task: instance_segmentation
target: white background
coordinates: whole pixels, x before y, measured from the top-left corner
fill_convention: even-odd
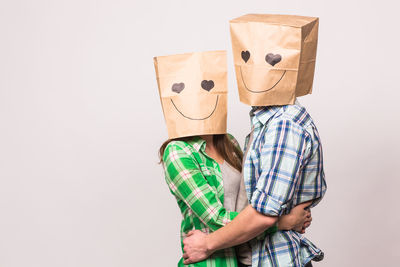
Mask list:
[[[299,99],[315,120],[323,142],[328,190],[326,197],[313,211],[313,223],[306,236],[325,251],[326,259],[315,266],[394,266],[398,264],[400,211],[398,197],[400,188],[399,131],[399,26],[399,6],[396,1],[305,0],[301,1],[180,1],[174,0],[160,1],[88,1],[0,0],[0,267],[82,267],[175,266],[180,256],[179,237],[180,212],[164,181],[161,166],[157,164],[157,149],[167,137],[158,94],[152,57],[194,51],[227,49],[229,57],[229,107],[228,128],[242,143],[249,128],[248,107],[239,102],[233,69],[228,20],[247,13],[271,13],[294,14],[320,17],[320,32],[314,93]]]

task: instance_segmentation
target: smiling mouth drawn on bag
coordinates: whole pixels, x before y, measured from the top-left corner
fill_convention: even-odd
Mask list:
[[[273,89],[282,79],[284,76],[286,72],[286,69],[283,73],[279,80],[271,87],[267,89],[260,91],[255,91],[248,88],[243,77],[242,70],[242,66],[240,66],[240,71],[242,80],[244,85],[247,90],[253,93],[261,93],[266,92]]]
[[[194,118],[187,116],[180,111],[175,104],[172,99],[171,100],[170,98],[171,102],[177,111],[184,117],[191,120],[204,120],[210,118],[214,113],[217,107],[219,98],[219,95],[217,95],[216,102],[214,108],[211,113],[207,116],[203,118]]]

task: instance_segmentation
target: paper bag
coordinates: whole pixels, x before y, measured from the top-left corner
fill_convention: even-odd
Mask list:
[[[278,15],[248,14],[230,21],[230,27],[236,75],[240,99],[243,103],[254,106],[263,106],[293,104],[297,96],[302,96],[311,93],[315,66],[318,32],[318,18],[289,15]]]
[[[227,66],[226,51],[208,51],[176,55],[155,57],[154,62],[160,97],[163,111],[168,131],[168,135],[170,139],[181,137],[190,136],[212,134],[221,134],[226,133],[227,113]]]

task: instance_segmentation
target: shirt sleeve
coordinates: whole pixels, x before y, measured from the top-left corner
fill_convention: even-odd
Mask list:
[[[288,202],[293,198],[295,188],[298,181],[298,176],[305,153],[307,145],[310,141],[306,132],[302,127],[289,120],[281,120],[271,125],[267,130],[264,137],[265,141],[260,152],[260,161],[261,173],[257,182],[256,189],[252,196],[251,205],[259,212],[266,215],[275,216],[279,216],[283,215]]]
[[[189,149],[184,144],[180,145],[179,142],[171,142],[167,147],[164,153],[163,158],[166,175],[166,181],[172,193],[179,199],[185,202],[186,204],[201,221],[210,228],[211,231],[215,231],[224,226],[236,217],[238,213],[226,211],[200,170],[200,167]]]

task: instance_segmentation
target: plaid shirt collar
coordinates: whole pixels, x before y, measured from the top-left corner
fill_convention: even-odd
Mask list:
[[[282,111],[282,106],[266,106],[264,107],[252,107],[252,109],[250,112],[250,116],[252,127],[256,128],[262,125],[264,125],[273,117],[280,111]]]
[[[200,137],[198,136],[194,136],[188,143],[193,146],[194,149],[198,152],[205,152],[206,141]]]

